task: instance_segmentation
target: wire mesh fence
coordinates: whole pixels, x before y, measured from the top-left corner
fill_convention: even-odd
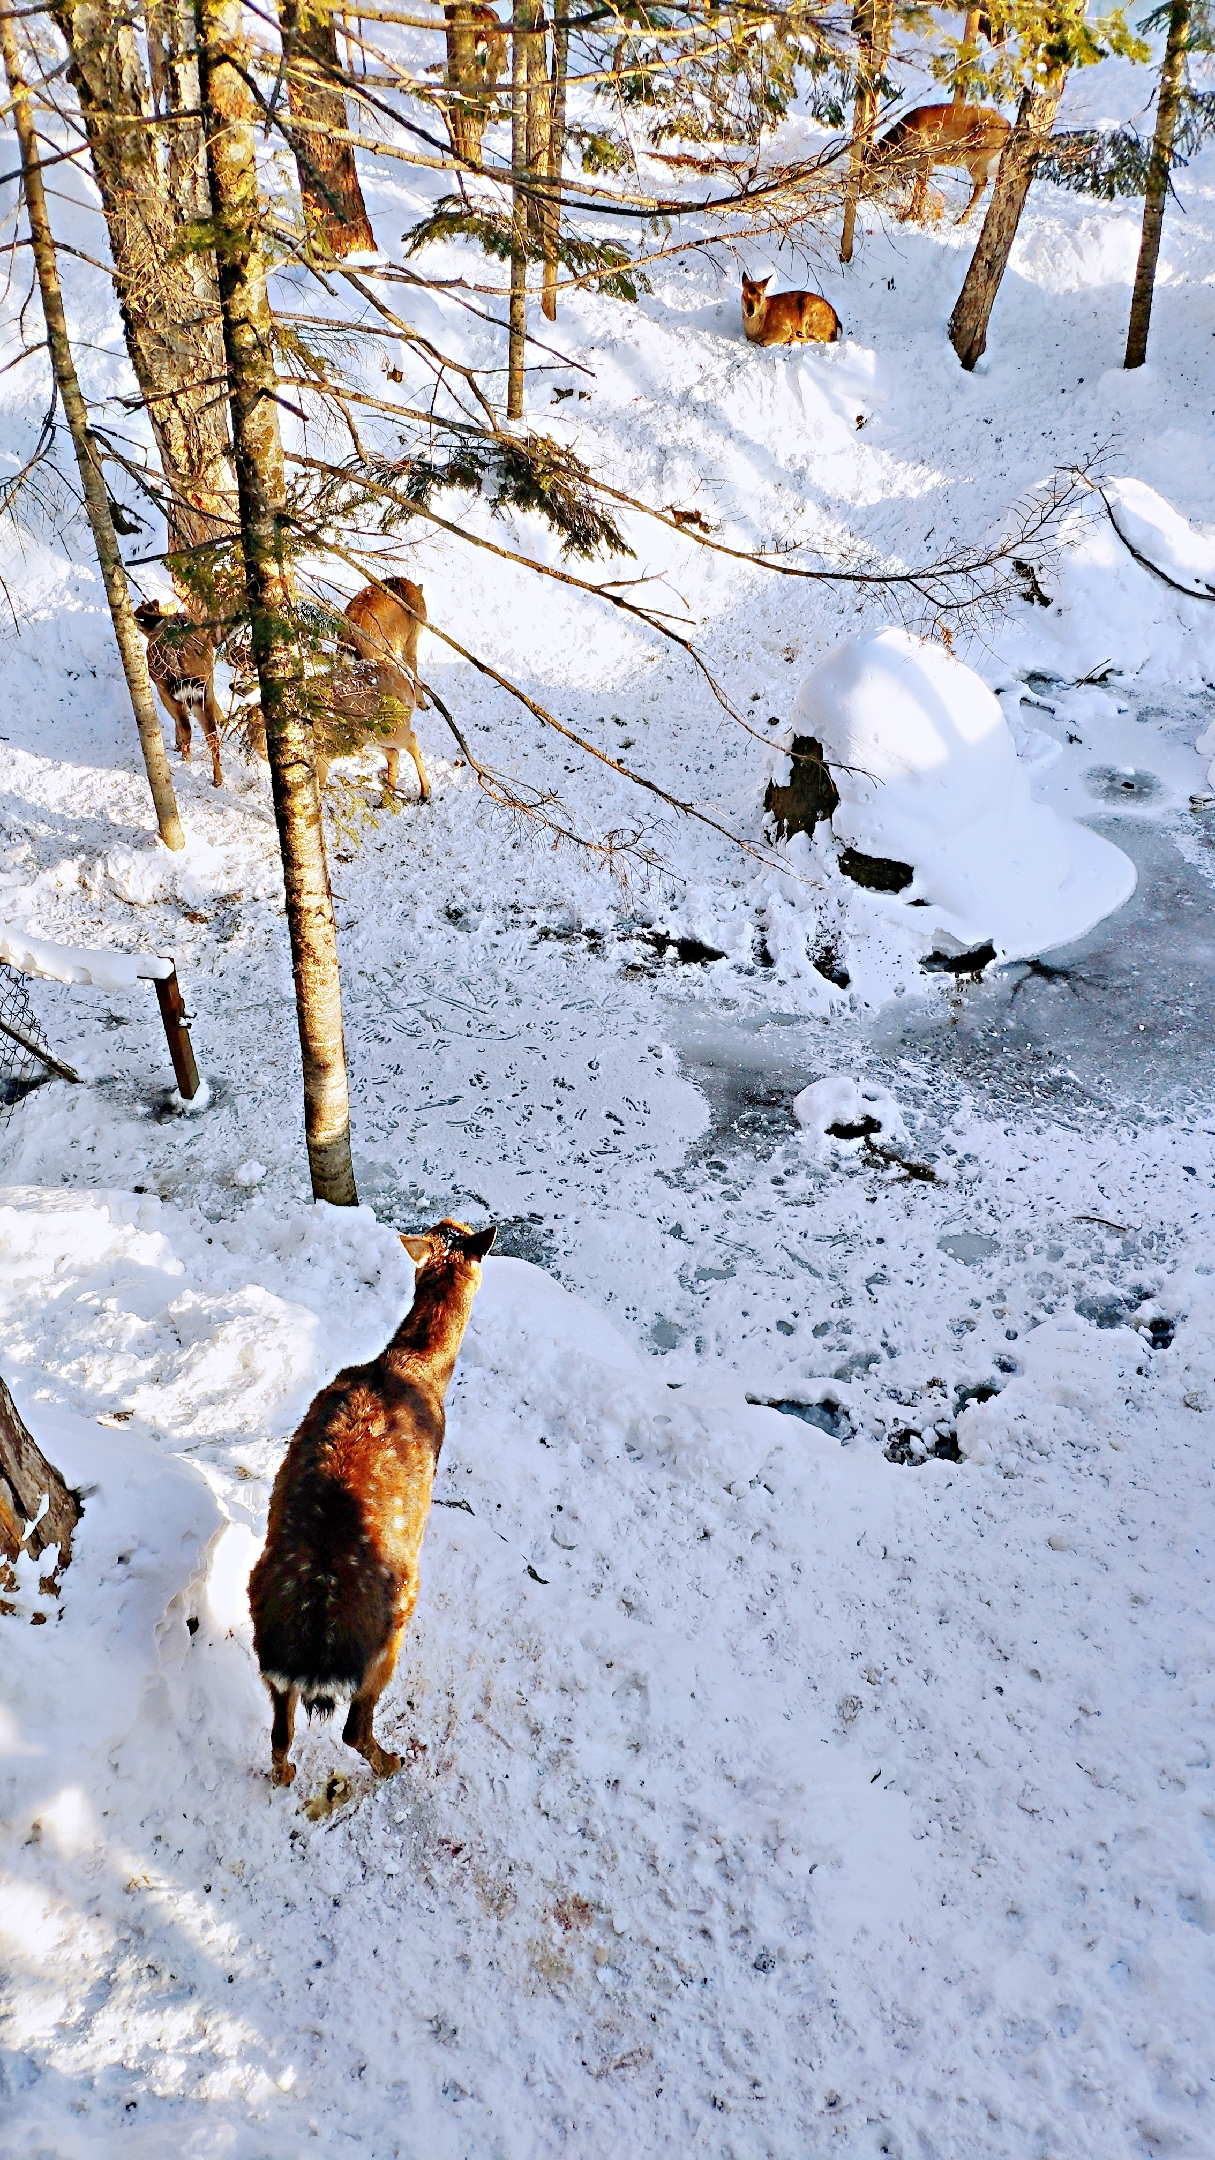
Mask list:
[[[14,1105],[50,1075],[44,1057],[50,1050],[41,1032],[28,995],[24,977],[5,962],[0,962],[0,1121],[6,1118]]]

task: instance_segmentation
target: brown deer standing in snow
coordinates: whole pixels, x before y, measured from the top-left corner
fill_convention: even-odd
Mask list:
[[[273,1486],[265,1548],[250,1577],[255,1652],[273,1703],[272,1783],[289,1786],[296,1773],[289,1759],[297,1704],[327,1716],[339,1701],[349,1704],[342,1737],[383,1778],[399,1768],[401,1758],[382,1749],[373,1736],[374,1707],[393,1673],[418,1591],[419,1557],[445,1425],[444,1400],[495,1227],[478,1232],[446,1219],[419,1237],[401,1238],[418,1268],[412,1305],[380,1357],[343,1371],[317,1395],[289,1446]]]
[[[865,193],[883,193],[912,177],[912,194],[902,220],[918,221],[925,212],[930,172],[941,166],[962,166],[968,171],[972,185],[971,197],[957,223],[966,223],[989,181],[993,179],[1010,132],[1010,123],[991,108],[962,103],[923,105],[899,120],[874,148],[866,165]]]
[[[191,761],[193,717],[199,720],[211,755],[214,786],[222,786],[219,734],[220,715],[214,692],[215,647],[211,635],[178,610],[165,610],[158,600],[148,600],[134,610],[135,618],[146,638],[149,675],[167,712],[174,721],[176,747],[184,763]]]
[[[323,789],[332,757],[366,745],[384,748],[387,758],[387,788],[396,793],[401,751],[410,755],[417,773],[421,801],[429,800],[430,786],[412,724],[414,710],[428,707],[417,671],[418,640],[427,618],[422,586],[400,577],[365,587],[346,607],[342,644],[354,657],[352,662],[338,661],[326,685],[325,702],[338,724],[329,743],[317,740],[318,782]]]
[[[791,292],[768,297],[766,289],[771,277],[757,281],[744,274],[742,281],[742,311],[745,334],[750,342],[764,347],[805,342],[836,342],[841,334],[840,320],[833,307],[823,297],[807,292]]]

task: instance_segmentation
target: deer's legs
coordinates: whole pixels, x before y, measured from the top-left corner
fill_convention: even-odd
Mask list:
[[[904,221],[917,222],[922,219],[926,205],[931,161],[922,158],[917,166],[911,199],[907,210],[904,215]]]
[[[295,1780],[296,1770],[288,1758],[293,1738],[295,1714],[298,1698],[297,1691],[293,1688],[286,1692],[272,1688],[273,1719],[271,1740],[272,1756],[272,1784],[276,1786],[288,1786]]]
[[[419,799],[423,802],[428,800],[431,792],[429,782],[416,740],[411,740],[409,751],[417,773],[419,788]],[[400,757],[400,747],[386,747],[387,769],[385,785],[387,791],[394,794],[398,792]]]
[[[955,222],[960,225],[967,223],[987,184],[987,170],[982,168],[977,175],[971,171],[972,193],[964,210]]]
[[[174,722],[175,736],[175,747],[183,762],[191,762],[192,736],[189,709],[185,704],[161,690],[159,694],[162,704]]]
[[[373,1716],[376,1705],[395,1668],[406,1622],[402,1621],[395,1629],[384,1651],[365,1676],[360,1691],[351,1702],[342,1737],[345,1743],[364,1756],[376,1777],[388,1777],[401,1767],[401,1757],[386,1751],[380,1747],[373,1734]]]
[[[204,692],[201,715],[201,723],[205,739],[210,750],[213,772],[213,785],[218,788],[223,784],[220,754],[219,729],[219,712],[212,686],[208,683]]]

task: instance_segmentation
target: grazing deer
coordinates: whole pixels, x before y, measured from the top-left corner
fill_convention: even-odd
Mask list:
[[[345,641],[367,662],[393,662],[412,678],[417,703],[424,711],[428,707],[417,672],[418,641],[428,619],[423,588],[405,578],[392,578],[379,585],[368,585],[351,600],[344,613],[350,628]]]
[[[481,1274],[481,1261],[495,1240],[494,1226],[478,1233],[446,1219],[419,1237],[401,1238],[418,1268],[412,1305],[385,1350],[368,1364],[347,1368],[317,1395],[289,1446],[273,1486],[265,1548],[249,1577],[255,1651],[273,1703],[272,1783],[289,1786],[296,1773],[289,1759],[297,1704],[327,1716],[339,1701],[349,1704],[342,1737],[382,1777],[395,1773],[402,1758],[382,1749],[373,1736],[374,1707],[392,1675],[418,1592],[420,1552],[445,1425],[444,1401]]]
[[[167,712],[174,721],[176,747],[184,763],[191,760],[193,718],[198,718],[211,755],[214,786],[222,786],[219,734],[220,715],[214,692],[215,651],[212,636],[179,611],[163,609],[158,600],[148,600],[134,610],[135,619],[146,638],[149,675]]]
[[[431,789],[411,720],[419,700],[414,679],[392,661],[376,662],[354,657],[337,661],[324,683],[324,716],[314,734],[318,786],[323,790],[332,761],[369,745],[384,749],[387,759],[386,790],[397,794],[400,756],[403,750],[411,756],[418,778],[420,801],[427,802]]]
[[[972,182],[972,194],[957,223],[966,223],[997,168],[1010,133],[1010,122],[989,108],[961,103],[924,105],[897,121],[872,151],[866,170],[866,193],[883,192],[914,175],[910,201],[902,216],[904,221],[921,219],[925,212],[930,171],[941,166],[965,166]]]
[[[428,617],[422,587],[402,577],[364,587],[346,607],[342,644],[357,657],[353,666],[339,666],[331,672],[325,700],[337,724],[332,741],[317,744],[318,782],[323,789],[332,757],[346,753],[337,743],[353,748],[369,745],[384,747],[387,758],[387,788],[396,794],[401,750],[408,752],[417,772],[421,802],[429,800],[430,786],[412,724],[413,711],[428,706],[418,673],[418,642]]]
[[[742,311],[745,334],[750,342],[764,347],[805,342],[836,342],[841,334],[840,320],[833,307],[823,297],[807,292],[791,292],[768,297],[766,290],[771,278],[756,281],[744,274],[742,282]]]

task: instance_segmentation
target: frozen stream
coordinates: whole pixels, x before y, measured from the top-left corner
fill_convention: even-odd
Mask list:
[[[425,936],[408,891],[389,901],[392,856],[409,833],[375,836],[338,868],[360,1190],[382,1219],[404,1227],[446,1213],[501,1222],[501,1250],[536,1261],[607,1311],[642,1348],[663,1353],[675,1382],[722,1362],[763,1399],[833,1399],[878,1440],[935,1377],[953,1390],[1001,1384],[1029,1330],[1069,1305],[1110,1324],[1152,1295],[1212,1176],[1212,1069],[1201,985],[1211,980],[1215,818],[1188,806],[1199,780],[1194,701],[1135,714],[1095,689],[1057,698],[1042,798],[1093,823],[1136,861],[1140,881],[1131,902],[1072,948],[973,982],[938,976],[871,1012],[839,1010],[829,1022],[781,1007],[761,965],[701,961],[635,925],[611,886],[603,922],[492,900],[451,872]],[[9,1179],[135,1185],[218,1218],[300,1180],[299,1138],[281,1111],[295,1089],[293,1031],[263,1032],[265,952],[282,922],[246,899],[240,915],[216,903],[171,934],[204,939],[214,976],[198,1000],[197,1042],[217,1103],[202,1122],[159,1118],[139,1063],[159,1063],[153,1013],[134,1007],[108,1015],[118,1068],[89,1091],[39,1090],[11,1127]],[[817,1147],[793,1123],[792,1097],[811,1080],[842,1071],[889,1088],[909,1122],[902,1154],[935,1173],[917,1178],[858,1143]],[[40,984],[39,1003],[54,1041],[98,1055],[97,1022],[77,994]]]

